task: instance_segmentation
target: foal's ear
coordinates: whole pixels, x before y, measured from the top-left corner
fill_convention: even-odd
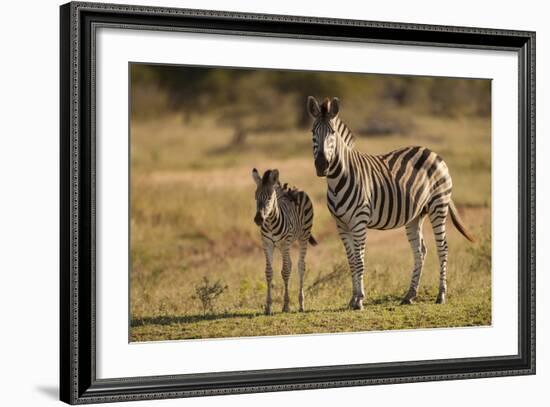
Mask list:
[[[321,112],[320,107],[316,99],[312,96],[308,96],[307,103],[307,110],[308,112],[312,118],[317,118],[320,114]]]
[[[255,168],[253,168],[252,173],[252,177],[257,186],[261,185],[262,179],[262,178],[259,173],[257,169]]]
[[[334,97],[331,102],[330,104],[330,108],[329,113],[331,119],[337,116],[339,112],[339,99],[336,97]]]
[[[270,181],[274,186],[279,180],[279,171],[276,169],[272,169],[270,175]]]

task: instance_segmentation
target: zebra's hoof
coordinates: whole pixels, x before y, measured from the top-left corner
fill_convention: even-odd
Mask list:
[[[441,293],[440,293],[437,298],[436,300],[436,304],[444,304],[446,303],[446,299],[445,294]]]
[[[414,302],[414,298],[404,297],[406,298],[403,298],[400,304],[403,305],[412,305]]]
[[[350,309],[354,309],[356,302],[356,301],[355,297],[352,297],[349,302],[348,304],[348,308]]]
[[[300,306],[299,308],[299,312],[304,312],[305,310],[303,306]]]
[[[264,314],[267,315],[272,315],[272,312],[271,307],[267,306],[266,306],[264,310]]]
[[[355,297],[354,298],[353,296],[348,305],[348,309],[355,310],[362,310],[363,308],[363,299]]]
[[[290,308],[288,304],[285,304],[282,309],[282,313],[283,312],[287,313],[290,312]]]

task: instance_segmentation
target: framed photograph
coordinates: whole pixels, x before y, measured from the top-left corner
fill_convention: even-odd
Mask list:
[[[61,145],[60,400],[75,404],[502,376],[535,374],[535,32],[504,30],[87,3],[76,2],[60,6]]]

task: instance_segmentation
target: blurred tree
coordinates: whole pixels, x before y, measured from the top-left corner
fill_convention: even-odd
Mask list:
[[[246,136],[252,133],[257,134],[268,132],[283,131],[296,126],[296,112],[294,108],[296,101],[292,93],[278,92],[276,88],[270,84],[270,74],[266,71],[258,71],[253,74],[236,78],[236,83],[227,89],[233,90],[229,96],[227,103],[223,103],[219,110],[221,123],[231,126],[234,130],[232,144],[237,145],[244,143]]]
[[[307,126],[311,122],[304,107],[307,96],[312,95],[320,99],[327,97],[339,97],[345,105],[346,115],[359,127],[368,128],[374,117],[379,128],[387,127],[383,122],[390,116],[379,113],[390,110],[403,109],[423,114],[450,115],[477,115],[488,116],[491,112],[491,82],[486,80],[351,73],[222,68],[191,66],[131,64],[131,91],[132,114],[134,118],[146,118],[156,116],[166,111],[180,111],[187,122],[194,115],[210,114],[234,129],[233,144],[242,144],[248,135]]]

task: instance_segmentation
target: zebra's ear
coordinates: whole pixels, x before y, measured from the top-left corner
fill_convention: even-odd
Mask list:
[[[335,97],[334,97],[331,102],[330,105],[330,109],[329,114],[331,118],[332,118],[336,117],[339,112],[339,99]]]
[[[277,169],[273,169],[270,174],[270,180],[272,184],[276,184],[279,180],[279,172]]]
[[[316,99],[312,96],[308,96],[307,103],[307,109],[308,113],[313,117],[311,118],[317,118],[320,114],[321,112],[320,107]]]
[[[252,177],[256,185],[260,185],[262,181],[262,178],[258,172],[259,171],[255,168],[253,168],[252,173]]]

